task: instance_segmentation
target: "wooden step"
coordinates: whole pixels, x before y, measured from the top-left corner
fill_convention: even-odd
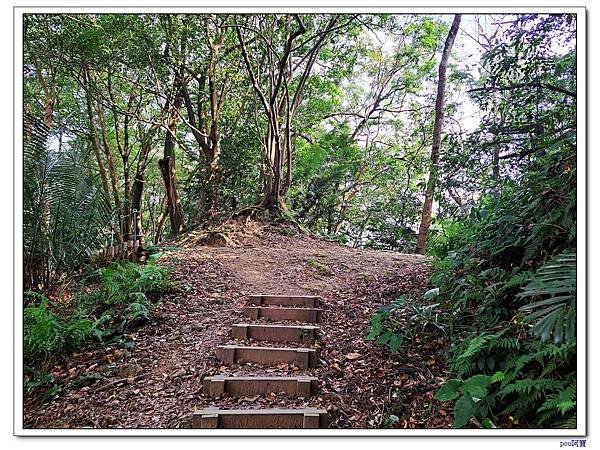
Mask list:
[[[296,295],[292,296],[280,295],[249,295],[248,304],[254,306],[270,305],[285,306],[297,306],[302,307],[317,308],[322,304],[322,300],[320,296],[306,296]]]
[[[271,366],[286,363],[292,363],[302,369],[315,367],[316,363],[316,353],[314,349],[302,348],[287,348],[257,347],[228,345],[219,345],[216,349],[216,356],[223,364],[228,365],[249,363],[254,363]]]
[[[238,428],[250,429],[275,428],[327,428],[327,411],[313,408],[305,408],[303,409],[269,409],[235,410],[207,409],[194,411],[192,428]]]
[[[299,308],[277,307],[245,307],[243,312],[245,317],[256,320],[262,318],[272,321],[282,321],[286,320],[310,323],[321,323],[322,310],[317,308]]]
[[[299,342],[305,344],[311,344],[315,342],[315,337],[320,329],[319,327],[307,325],[271,325],[249,324],[241,323],[232,325],[232,337],[239,340],[250,339],[274,342]]]
[[[203,378],[203,392],[208,395],[218,397],[226,393],[234,397],[240,397],[258,395],[265,395],[273,393],[277,394],[282,393],[289,396],[308,398],[317,392],[318,386],[318,379],[314,377],[250,376],[233,376],[218,375],[210,377]]]

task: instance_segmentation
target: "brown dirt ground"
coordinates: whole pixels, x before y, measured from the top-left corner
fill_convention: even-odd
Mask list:
[[[62,391],[50,401],[45,403],[34,397],[26,399],[24,417],[25,428],[190,428],[192,411],[210,406],[242,408],[311,406],[328,409],[330,428],[380,428],[386,426],[408,428],[451,427],[450,414],[432,397],[445,376],[442,353],[446,347],[444,339],[412,339],[395,355],[365,339],[372,314],[381,306],[394,300],[402,293],[417,301],[428,288],[429,263],[421,256],[352,248],[307,235],[299,235],[287,228],[286,233],[256,224],[243,230],[229,230],[222,246],[206,245],[206,239],[192,233],[173,243],[179,249],[168,253],[157,261],[172,268],[172,277],[183,284],[178,291],[163,298],[153,313],[151,323],[131,333],[132,347],[126,350],[118,345],[91,349],[70,356],[65,363],[55,367],[54,376],[62,381]],[[231,324],[243,321],[241,313],[247,294],[320,294],[324,301],[320,338],[314,347],[319,351],[319,367],[302,371],[288,365],[272,368],[247,365],[221,368],[213,350],[218,344],[231,342],[228,333]],[[238,374],[304,374],[316,376],[320,381],[320,393],[307,401],[276,396],[215,400],[202,395],[202,377],[219,373]],[[389,423],[392,413],[399,420]]]

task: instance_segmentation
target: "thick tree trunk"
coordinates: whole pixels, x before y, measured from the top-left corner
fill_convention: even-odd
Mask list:
[[[448,61],[453,44],[457,34],[461,19],[461,14],[456,14],[445,43],[439,67],[439,75],[436,99],[433,135],[429,177],[426,189],[425,197],[415,252],[419,254],[425,254],[428,232],[431,224],[432,208],[438,174],[439,158],[439,153],[441,141],[441,134],[443,122],[443,113],[446,79],[446,73]]]

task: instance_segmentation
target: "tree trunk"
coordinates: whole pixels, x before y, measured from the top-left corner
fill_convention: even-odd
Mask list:
[[[131,226],[132,221],[131,212],[130,189],[130,166],[127,156],[122,156],[123,174],[124,185],[123,212],[123,233],[125,241],[128,241],[132,239]]]
[[[132,210],[135,233],[141,244],[143,240],[142,217],[141,212],[142,200],[145,178],[145,172],[147,167],[149,154],[152,147],[152,143],[156,128],[152,127],[146,134],[143,139],[132,189]]]
[[[177,190],[177,186],[175,170],[175,136],[178,118],[178,112],[183,102],[183,93],[180,91],[175,99],[165,140],[164,149],[164,158],[158,161],[165,188],[167,199],[167,206],[171,227],[171,237],[186,229],[185,228],[185,222],[183,210]]]
[[[157,221],[156,230],[154,240],[154,244],[160,243],[162,236],[162,232],[166,219],[168,216],[168,210],[165,206],[167,201],[166,195],[162,201],[160,205],[160,209],[161,213]]]
[[[84,71],[84,80],[86,83],[86,102],[90,134],[93,150],[99,170],[104,193],[110,205],[111,202],[111,194],[106,167],[102,158],[101,147],[99,142],[94,119],[91,94],[88,89],[87,82],[89,76]]]
[[[174,165],[174,157],[170,156],[168,156],[158,161],[158,162],[165,187],[167,202],[167,209],[171,227],[171,236],[173,236],[184,230],[185,226],[183,212],[179,197],[176,188],[176,179]]]
[[[44,124],[50,129],[53,123],[53,113],[57,98],[56,93],[54,87],[50,88],[43,77],[42,72],[37,63],[37,61],[34,61],[35,74],[43,90],[45,99],[44,118]]]
[[[269,165],[267,172],[267,180],[266,187],[261,205],[264,208],[268,210],[276,210],[285,209],[282,192],[282,176],[283,172],[282,155],[281,143],[279,141],[277,133],[270,132],[267,138],[267,145],[270,150],[268,151],[269,157],[268,161]]]
[[[415,252],[419,254],[425,254],[428,232],[431,224],[432,208],[436,184],[438,176],[439,158],[443,120],[443,113],[446,78],[446,73],[448,61],[453,44],[457,34],[461,19],[461,14],[456,14],[445,43],[439,67],[439,73],[435,109],[435,115],[429,176],[427,184],[424,203]]]
[[[100,103],[96,101],[96,110],[98,117],[100,126],[103,150],[106,157],[109,172],[114,203],[118,215],[123,214],[121,204],[116,166],[111,149],[109,145],[107,132],[104,114],[104,110]],[[122,238],[120,231],[116,234],[118,239]],[[121,223],[115,224],[119,230],[121,229]]]

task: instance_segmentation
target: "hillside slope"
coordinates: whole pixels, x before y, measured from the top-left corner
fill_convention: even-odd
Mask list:
[[[180,291],[165,297],[152,315],[152,323],[131,333],[131,342],[72,355],[63,366],[56,368],[55,376],[63,380],[63,391],[50,402],[26,404],[25,425],[32,428],[118,427],[189,428],[192,410],[211,406],[260,407],[303,406],[303,401],[274,397],[213,400],[202,396],[201,379],[205,376],[226,372],[244,375],[248,367],[221,368],[213,353],[216,345],[229,342],[228,331],[231,324],[242,321],[241,312],[247,294],[310,294],[323,296],[325,318],[318,347],[321,365],[311,371],[323,381],[320,394],[309,405],[327,408],[332,428],[377,428],[389,425],[389,414],[397,415],[392,424],[403,428],[450,426],[449,416],[432,398],[444,375],[444,368],[437,357],[443,343],[434,342],[422,347],[418,338],[413,340],[396,356],[365,339],[373,311],[404,293],[417,301],[427,289],[428,262],[420,256],[351,248],[307,235],[284,235],[273,229],[258,226],[253,229],[228,233],[226,246],[211,246],[189,234],[175,243],[178,248],[159,259],[159,263],[172,267],[172,277],[183,285]],[[293,373],[293,368],[286,365],[263,371],[272,375]]]

